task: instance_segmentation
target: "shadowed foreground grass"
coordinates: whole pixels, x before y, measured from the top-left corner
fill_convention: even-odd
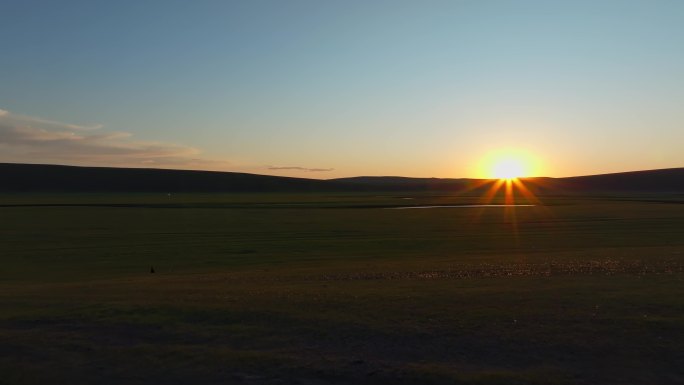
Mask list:
[[[547,206],[515,209],[515,220],[501,208],[471,209],[386,210],[364,204],[387,206],[404,197],[324,196],[301,197],[267,196],[251,201],[243,196],[190,196],[176,206],[155,207],[155,197],[79,197],[87,206],[24,206],[28,204],[70,201],[68,196],[35,198],[6,197],[13,206],[0,209],[1,246],[0,384],[158,383],[171,384],[355,384],[359,383],[452,384],[667,384],[684,382],[684,238],[684,205],[610,199],[548,198]],[[459,202],[456,198],[412,196],[412,201],[426,204]],[[114,201],[140,204],[132,207],[102,207],[103,202]],[[198,207],[209,201],[222,207]],[[294,203],[305,207],[278,207]],[[152,264],[158,273],[148,274]]]

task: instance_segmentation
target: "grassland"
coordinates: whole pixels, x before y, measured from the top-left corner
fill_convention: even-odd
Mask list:
[[[120,195],[0,195],[0,383],[15,384],[240,384],[328,384],[389,383],[404,384],[684,384],[684,207],[681,196],[636,196],[548,197],[535,207],[392,210],[395,206],[472,204],[478,197],[379,193],[375,194],[225,195],[124,194]]]

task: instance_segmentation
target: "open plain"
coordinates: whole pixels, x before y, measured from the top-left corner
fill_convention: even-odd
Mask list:
[[[463,207],[392,210],[404,206],[468,205],[478,203],[478,197],[441,194],[359,194],[4,194],[0,206],[0,303],[0,383],[21,384],[131,383],[200,384],[238,383],[253,384],[459,383],[490,384],[668,384],[684,382],[684,207],[681,195],[612,195],[544,197],[540,205],[515,207]]]

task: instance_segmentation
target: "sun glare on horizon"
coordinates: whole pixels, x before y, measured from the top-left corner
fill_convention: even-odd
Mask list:
[[[538,165],[534,157],[530,154],[523,151],[518,150],[514,151],[501,151],[493,153],[486,157],[480,172],[485,178],[500,179],[512,179],[531,176],[538,171]]]
[[[492,176],[499,179],[509,179],[518,178],[525,175],[525,168],[523,163],[520,159],[508,158],[506,159],[502,159],[493,165],[492,172]]]
[[[481,190],[480,204],[487,205],[498,201],[511,210],[505,211],[505,216],[515,223],[515,205],[536,205],[541,204],[535,193],[537,188],[543,185],[544,181],[536,179],[523,179],[539,175],[541,164],[536,156],[526,150],[518,148],[508,149],[500,149],[490,152],[482,158],[479,171],[482,179],[474,183],[472,188]]]

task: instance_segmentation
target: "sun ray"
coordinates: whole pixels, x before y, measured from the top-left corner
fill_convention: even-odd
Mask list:
[[[493,177],[472,181],[460,191],[461,194],[472,193],[476,194],[476,203],[481,206],[474,210],[471,222],[478,222],[490,204],[503,205],[503,224],[509,229],[516,247],[520,246],[522,241],[519,233],[520,221],[528,217],[527,212],[519,212],[519,205],[531,205],[539,208],[530,209],[545,216],[553,216],[538,196],[538,192],[543,190],[547,180],[543,178],[534,178],[526,177],[537,170],[537,165],[533,156],[526,152],[514,150],[511,151],[492,153],[485,159],[486,174]]]
[[[503,179],[499,179],[495,181],[492,185],[485,193],[481,198],[480,203],[483,204],[490,204],[493,200],[498,191],[499,191],[505,182]]]
[[[504,204],[508,206],[516,204],[515,203],[515,199],[513,185],[513,179],[515,178],[508,178],[504,180],[505,189],[504,194]]]
[[[516,178],[512,180],[514,185],[515,189],[517,189],[520,194],[532,204],[541,204],[541,202],[530,190],[524,183],[521,179]]]
[[[480,198],[478,204],[483,205],[487,205],[491,203],[496,195],[500,190],[504,183],[504,180],[499,179],[497,180],[485,180],[485,183],[480,184],[479,186],[485,186],[491,183],[491,185]],[[475,211],[471,221],[473,222],[477,222],[481,216],[485,208],[481,207]]]

